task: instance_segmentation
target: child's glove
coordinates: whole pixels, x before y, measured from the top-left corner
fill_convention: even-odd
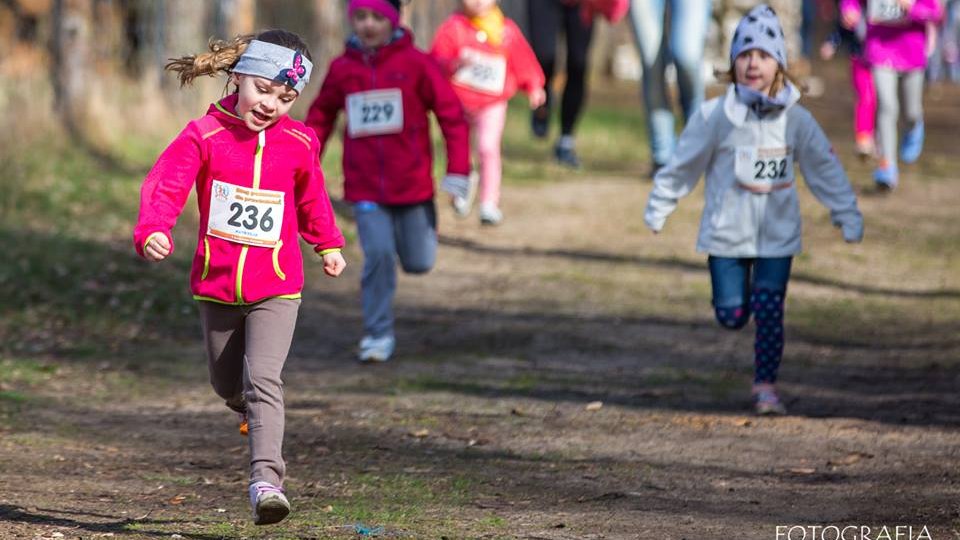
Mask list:
[[[447,174],[443,179],[440,188],[444,191],[455,197],[459,197],[464,199],[468,198],[470,190],[470,182],[469,177],[465,175]]]
[[[864,233],[864,227],[862,218],[854,220],[849,220],[841,225],[842,233],[844,240],[848,243],[859,243],[862,241]]]

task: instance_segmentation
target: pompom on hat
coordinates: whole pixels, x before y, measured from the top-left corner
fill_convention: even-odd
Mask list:
[[[783,69],[787,69],[787,60],[785,38],[784,32],[775,11],[765,3],[754,8],[745,16],[740,21],[735,32],[731,47],[730,56],[731,65],[741,53],[754,49],[762,50],[777,60]]]

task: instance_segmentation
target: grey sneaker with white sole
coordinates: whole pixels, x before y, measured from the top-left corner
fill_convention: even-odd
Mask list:
[[[260,481],[249,485],[249,493],[255,525],[267,525],[277,523],[286,518],[291,509],[290,505],[281,488],[275,486],[267,482]]]

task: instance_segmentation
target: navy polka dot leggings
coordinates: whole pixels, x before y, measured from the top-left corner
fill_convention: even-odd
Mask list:
[[[775,383],[784,347],[784,308],[787,285],[789,279],[792,257],[773,258],[731,258],[710,256],[708,261],[713,289],[713,302],[716,318],[720,325],[731,330],[739,330],[747,324],[752,314],[756,325],[756,333],[754,349],[756,383]]]

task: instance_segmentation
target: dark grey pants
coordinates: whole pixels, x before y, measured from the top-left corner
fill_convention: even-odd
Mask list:
[[[281,372],[290,349],[300,303],[299,299],[272,298],[252,305],[233,306],[201,301],[199,305],[211,383],[216,393],[225,400],[236,403],[241,394],[245,400],[248,417],[251,471],[250,482],[265,481],[277,486],[282,486],[286,468],[281,453],[284,430],[284,408]]]
[[[434,203],[430,202],[406,206],[386,206],[368,202],[355,203],[354,210],[360,243],[364,254],[364,264],[361,281],[362,306],[365,334],[380,338],[393,332],[394,319],[393,304],[397,284],[396,263],[398,258],[404,271],[413,274],[422,274],[431,270],[435,262],[437,249],[436,214]]]

